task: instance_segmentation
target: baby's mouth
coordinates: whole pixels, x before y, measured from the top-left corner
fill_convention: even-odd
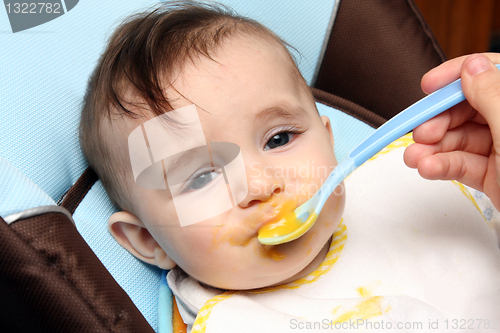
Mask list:
[[[273,226],[279,225],[282,219],[291,220],[293,219],[295,209],[302,203],[306,201],[309,196],[304,194],[300,194],[292,196],[286,195],[278,195],[274,196],[269,200],[260,204],[254,211],[238,223],[215,229],[214,236],[214,248],[218,248],[220,244],[226,242],[233,246],[247,246],[253,240],[257,240],[260,230]]]
[[[258,235],[258,231],[261,226],[271,221],[275,214],[273,206],[261,204],[258,208],[242,220],[235,224],[227,225],[214,229],[214,248],[218,248],[221,243],[228,243],[232,246],[248,246],[251,241],[255,239],[256,240]]]

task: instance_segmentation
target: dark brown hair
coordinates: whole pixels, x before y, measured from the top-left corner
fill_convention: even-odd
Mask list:
[[[154,117],[173,109],[164,93],[175,72],[180,70],[185,63],[201,56],[210,58],[210,54],[218,47],[227,36],[238,34],[261,37],[281,47],[286,50],[285,43],[271,31],[256,21],[239,16],[227,7],[219,4],[202,3],[194,1],[175,1],[130,17],[119,26],[109,40],[106,48],[90,78],[83,104],[80,126],[80,143],[89,163],[99,176],[111,199],[123,209],[129,209],[130,205],[123,184],[125,180],[122,172],[117,172],[117,168],[127,163],[126,156],[120,156],[107,141],[103,131],[111,129],[103,127],[103,120],[111,120],[113,115],[120,117],[126,116],[135,118],[148,115]],[[133,100],[125,100],[125,91],[128,96],[133,96]]]

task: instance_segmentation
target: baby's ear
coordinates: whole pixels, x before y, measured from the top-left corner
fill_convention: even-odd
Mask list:
[[[332,145],[332,148],[334,145],[334,140],[333,133],[331,127],[330,119],[327,116],[323,115],[322,114],[321,118],[330,136],[331,141]]]
[[[176,266],[175,262],[171,259],[159,245],[144,225],[135,215],[125,211],[112,214],[108,221],[108,229],[117,242],[137,258],[147,263],[158,266],[159,268],[166,269],[171,269]]]

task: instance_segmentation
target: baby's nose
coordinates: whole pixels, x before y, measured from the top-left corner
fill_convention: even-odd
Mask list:
[[[281,192],[284,187],[284,180],[273,166],[267,166],[257,167],[255,164],[246,170],[250,170],[247,175],[248,187],[248,194],[245,198],[239,205],[242,207],[248,207],[254,204],[257,204],[269,200],[272,195]]]

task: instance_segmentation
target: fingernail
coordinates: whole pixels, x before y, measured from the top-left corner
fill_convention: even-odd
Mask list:
[[[472,76],[474,76],[483,72],[489,69],[490,69],[490,64],[487,58],[483,56],[480,56],[470,61],[466,68],[467,72]]]

